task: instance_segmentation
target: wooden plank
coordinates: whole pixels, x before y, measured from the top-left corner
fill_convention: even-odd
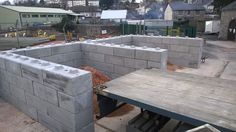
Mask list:
[[[102,94],[107,96],[127,102],[149,110],[161,114],[180,120],[190,122],[194,124],[199,125],[207,123],[217,126],[220,128],[236,131],[236,82],[227,80],[220,79],[216,78],[204,77],[182,73],[178,73],[164,72],[154,69],[149,70],[147,69],[142,69],[109,82],[105,84],[108,88],[103,90]]]

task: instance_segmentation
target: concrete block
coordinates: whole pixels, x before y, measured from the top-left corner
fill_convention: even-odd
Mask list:
[[[100,62],[104,62],[105,60],[105,55],[103,54],[101,54],[90,52],[82,54],[86,57],[84,58],[89,58],[87,59],[92,60]]]
[[[93,52],[97,52],[97,45],[93,43],[81,43],[81,50],[84,51]]]
[[[19,49],[18,50],[11,52],[19,55],[24,55],[25,57],[25,50]]]
[[[161,60],[161,53],[163,52],[152,48],[142,49],[144,48],[136,48],[136,51],[135,58],[138,59],[150,60],[158,62]]]
[[[56,107],[53,105],[48,105],[47,111],[47,115],[63,124],[64,125],[69,128],[72,128],[73,131],[78,131],[85,126],[86,126],[92,122],[93,122],[93,108],[86,109],[77,114],[74,114],[58,107]]]
[[[43,100],[48,101],[48,102],[53,104],[57,106],[58,106],[59,101],[58,100],[58,95],[56,90],[45,86],[39,83],[33,82],[34,92],[35,95]]]
[[[171,38],[167,36],[162,36],[162,43],[165,44],[170,44],[171,42]]]
[[[82,55],[82,53],[80,52],[70,52],[63,54],[63,55],[65,59],[63,60],[68,61],[69,61],[77,59],[81,59]]]
[[[17,86],[22,89],[25,90],[25,91],[30,93],[33,94],[33,87],[32,80],[27,79],[20,77],[19,76],[16,84],[16,86]]]
[[[168,54],[168,59],[171,58],[175,58],[177,61],[182,59],[185,60],[189,60],[191,56],[191,55],[187,53],[183,53],[171,51],[169,51]],[[173,64],[174,64],[174,63],[173,62]]]
[[[6,72],[5,74],[5,78],[10,84],[17,85],[17,83],[18,77],[21,77],[9,72]]]
[[[50,56],[47,57],[43,57],[39,59],[45,60],[51,62],[58,63],[65,62],[66,61],[64,55],[65,54],[59,54]]]
[[[39,122],[43,125],[49,129],[53,132],[76,132],[72,130],[72,129],[65,126],[61,123],[52,118],[45,114],[40,112],[38,112],[38,114]]]
[[[31,106],[37,109],[37,111],[43,113],[47,114],[47,107],[49,103],[45,101],[44,101],[38,97],[33,95],[34,94],[31,94],[27,92],[25,92],[25,94],[27,105]]]
[[[46,86],[54,88],[62,92],[66,93],[70,95],[76,95],[80,94],[89,89],[92,88],[92,80],[91,73],[86,71],[80,70],[73,68],[59,65],[55,67],[50,69],[45,69],[47,70],[43,71],[43,82]]]
[[[82,66],[83,62],[83,60],[81,59],[75,59],[77,60],[73,60],[74,64],[72,67],[78,68]]]
[[[168,57],[168,61],[172,64],[174,64],[178,66],[188,67],[189,65],[189,60],[183,59],[169,58]]]
[[[117,36],[114,37],[110,38],[109,38],[111,42],[115,43],[116,44],[121,44],[122,42],[121,37]]]
[[[93,103],[93,93],[92,89],[87,90],[89,91],[83,93],[76,96],[71,96],[60,92],[58,93],[59,103],[59,107],[60,107],[70,112],[75,113],[79,113],[84,110],[88,108],[92,108],[93,106],[92,101]]]
[[[103,63],[95,61],[85,60],[85,64],[89,66],[95,67],[96,69],[108,72],[113,72],[113,64]]]
[[[198,47],[202,47],[204,43],[204,40],[201,38],[189,38],[188,40],[188,44],[191,46]]]
[[[122,57],[109,55],[105,55],[105,62],[107,63],[120,65],[124,65],[124,58]]]
[[[132,37],[130,36],[122,36],[121,39],[121,43],[124,43],[122,44],[127,43],[131,43],[132,39]]]
[[[32,106],[28,105],[27,105],[25,101],[22,101],[17,98],[14,98],[15,102],[14,100],[15,103],[13,105],[21,111],[35,120],[38,121],[38,118],[37,109]]]
[[[73,52],[77,52],[81,50],[80,45],[81,44],[62,44],[60,45],[53,46],[51,47],[52,53],[52,55],[60,54]]]
[[[24,89],[22,89],[15,85],[10,85],[10,89],[12,94],[12,97],[13,95],[15,99],[16,97],[16,99],[26,103],[26,101]]]
[[[74,61],[68,61],[64,62],[59,63],[66,66],[74,67]]]
[[[131,46],[121,46],[119,47],[114,47],[114,55],[117,56],[125,57],[130,58],[134,58],[135,56],[135,49],[130,47]]]
[[[133,41],[134,43],[141,42],[146,42],[146,37],[143,35],[134,35],[133,37]]]
[[[7,59],[5,61],[6,69],[7,71],[17,75],[21,76],[21,66],[19,62]]]
[[[108,55],[113,55],[113,47],[106,44],[107,45],[101,44],[97,44],[97,48],[96,52],[99,53],[105,54]]]
[[[41,82],[41,83],[43,82],[42,75],[42,68],[39,67],[41,67],[38,60],[38,62],[34,62],[32,61],[26,64],[22,64],[21,67],[22,72],[22,76],[26,78],[37,82]]]
[[[122,66],[114,65],[114,73],[118,74],[123,75],[130,73],[136,70],[135,68],[131,68]]]
[[[39,58],[49,56],[51,56],[51,48],[49,47],[40,48],[36,47],[38,48],[26,49],[25,51],[25,55],[33,58]]]
[[[161,63],[160,62],[148,61],[148,68],[154,68],[161,69]]]
[[[149,38],[149,42],[155,44],[163,44],[163,38],[159,36],[154,36]],[[157,47],[158,47],[158,46],[157,45]]]
[[[146,60],[142,60],[134,59],[127,58],[123,59],[125,60],[125,67],[135,68],[139,68],[139,69],[143,68],[147,68],[147,61]]]
[[[3,94],[5,91],[7,94],[11,94],[10,86],[9,82],[5,81],[1,81],[0,86],[0,88]]]
[[[168,51],[166,50],[162,50],[161,56],[161,60],[160,65],[161,63],[161,68],[162,70],[166,70],[167,69],[168,55]]]
[[[168,44],[172,45],[176,45],[180,46],[180,44],[181,40],[180,42],[181,38],[179,37],[169,37],[170,39],[170,43]]]
[[[201,54],[202,50],[202,48],[200,47],[194,47],[190,46],[189,49],[189,53],[192,54]]]
[[[189,51],[189,46],[173,45],[172,44],[168,46],[171,46],[169,47],[169,51],[181,52],[188,53]]]

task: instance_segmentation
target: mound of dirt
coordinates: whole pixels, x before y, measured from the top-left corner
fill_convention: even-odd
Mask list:
[[[183,67],[179,66],[178,66],[168,62],[167,65],[167,70],[170,71],[175,71],[181,69],[179,70],[184,69]]]
[[[88,66],[84,66],[86,67],[81,67],[81,69],[88,71],[90,71],[92,73],[92,77],[93,87],[95,87],[105,83],[111,80],[110,78],[96,69],[92,67]]]

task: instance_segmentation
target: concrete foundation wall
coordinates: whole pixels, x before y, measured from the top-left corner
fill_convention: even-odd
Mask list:
[[[147,48],[132,46],[110,44],[92,43],[87,42],[81,43],[77,42],[75,43],[61,44],[44,46],[28,47],[27,48],[0,52],[0,97],[9,102],[15,106],[20,110],[36,120],[54,132],[94,132],[93,117],[93,107],[92,100],[93,94],[91,73],[77,68],[81,66],[92,66],[100,70],[109,76],[115,78],[131,72],[141,68],[157,68],[165,70],[167,61],[167,50],[163,49]]]
[[[202,53],[202,49],[204,41],[203,39],[199,38],[190,38],[184,37],[186,38],[181,37],[155,36],[135,35],[129,35],[127,36],[122,36],[97,40],[94,41],[98,42],[113,43],[118,44],[133,45],[143,47],[145,46],[154,48],[159,47],[164,49],[168,49],[168,62],[169,62],[176,65],[193,68],[198,68],[200,65]]]

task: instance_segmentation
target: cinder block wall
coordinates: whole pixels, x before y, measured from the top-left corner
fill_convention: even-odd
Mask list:
[[[167,59],[167,50],[163,49],[148,48],[136,47],[137,46],[118,45],[107,43],[82,43],[81,46],[83,62],[83,65],[87,65],[92,66],[100,70],[113,79],[115,78],[129,73],[142,68],[156,68],[165,70],[166,69]]]
[[[193,68],[199,68],[201,60],[203,43],[204,43],[204,40],[200,38],[196,38],[178,37],[160,36],[156,36],[136,35],[129,35],[125,36],[121,36],[110,38],[96,40],[94,41],[100,42],[113,43],[118,44],[133,45],[143,47],[143,46],[155,48],[158,47],[165,49],[168,49],[168,62],[169,62],[176,65]]]
[[[64,55],[65,53],[60,50],[65,50],[66,48],[55,50],[58,53],[52,54],[55,47],[46,47],[29,48],[22,50],[4,52],[0,52],[0,97],[9,102],[22,111],[54,132],[94,132],[94,127],[93,123],[92,86],[91,73],[74,68],[54,63],[20,55],[18,54],[25,54],[36,58],[47,57],[51,55],[53,56],[60,52]],[[80,45],[76,45],[75,48]]]
[[[68,44],[64,44],[48,45],[43,45],[35,47],[29,47],[22,49],[16,50],[18,51],[13,51],[14,53],[27,56],[30,57],[48,61],[56,63],[73,67],[77,67],[76,68],[80,66],[82,62],[81,61],[81,46],[76,43],[66,43]]]
[[[83,42],[85,43],[74,43],[62,44],[43,46],[29,47],[22,49],[0,52],[0,97],[9,102],[22,111],[54,132],[94,132],[92,94],[92,80],[91,73],[76,68],[87,65],[92,66],[102,71],[110,77],[115,78],[131,72],[141,68],[150,68],[152,67],[166,70],[167,50],[163,49],[146,48],[131,46],[109,44],[93,43]]]

